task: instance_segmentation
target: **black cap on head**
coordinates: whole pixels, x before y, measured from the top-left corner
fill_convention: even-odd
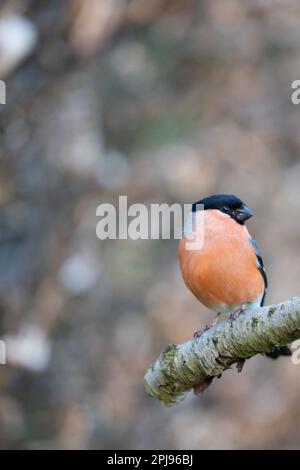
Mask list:
[[[194,213],[197,209],[200,209],[200,205],[204,205],[204,210],[218,210],[230,216],[237,222],[242,225],[244,224],[246,220],[250,218],[253,214],[251,210],[237,197],[233,195],[212,195],[201,200],[197,202],[192,205],[192,210]]]

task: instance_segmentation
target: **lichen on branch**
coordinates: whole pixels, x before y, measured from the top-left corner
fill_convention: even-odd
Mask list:
[[[207,388],[215,377],[218,377],[235,363],[239,372],[243,361],[259,354],[270,353],[276,348],[284,346],[300,337],[300,297],[294,297],[282,303],[244,312],[235,320],[227,320],[206,330],[201,336],[181,345],[170,344],[149,369],[145,375],[145,387],[148,394],[153,397],[158,399],[168,406],[173,405],[183,400],[188,392],[193,389],[197,392],[202,391]]]

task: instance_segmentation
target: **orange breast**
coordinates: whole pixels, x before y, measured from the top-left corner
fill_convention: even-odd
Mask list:
[[[235,307],[245,303],[252,302],[259,298],[264,293],[264,280],[256,264],[256,255],[250,241],[250,236],[246,227],[239,224],[228,216],[216,210],[206,210],[204,214],[204,245],[200,250],[186,250],[187,237],[183,237],[179,244],[179,259],[183,278],[187,286],[202,304],[217,311],[229,307]],[[196,216],[196,231],[203,230],[200,217]]]

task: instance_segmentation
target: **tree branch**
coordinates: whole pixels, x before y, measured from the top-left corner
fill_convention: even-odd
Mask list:
[[[165,405],[170,406],[182,401],[191,389],[203,391],[211,382],[214,378],[219,376],[233,364],[237,363],[238,370],[242,361],[250,358],[257,354],[272,352],[277,347],[284,346],[300,337],[300,295],[279,304],[248,311],[242,314],[235,321],[227,320],[205,331],[200,337],[181,345],[170,344],[147,372],[145,376],[145,386],[148,394],[162,401]]]

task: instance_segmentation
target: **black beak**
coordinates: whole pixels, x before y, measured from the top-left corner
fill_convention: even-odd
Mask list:
[[[235,217],[238,221],[243,222],[244,222],[253,216],[253,213],[250,208],[249,209],[246,205],[242,205],[241,208],[237,209],[235,212]]]

